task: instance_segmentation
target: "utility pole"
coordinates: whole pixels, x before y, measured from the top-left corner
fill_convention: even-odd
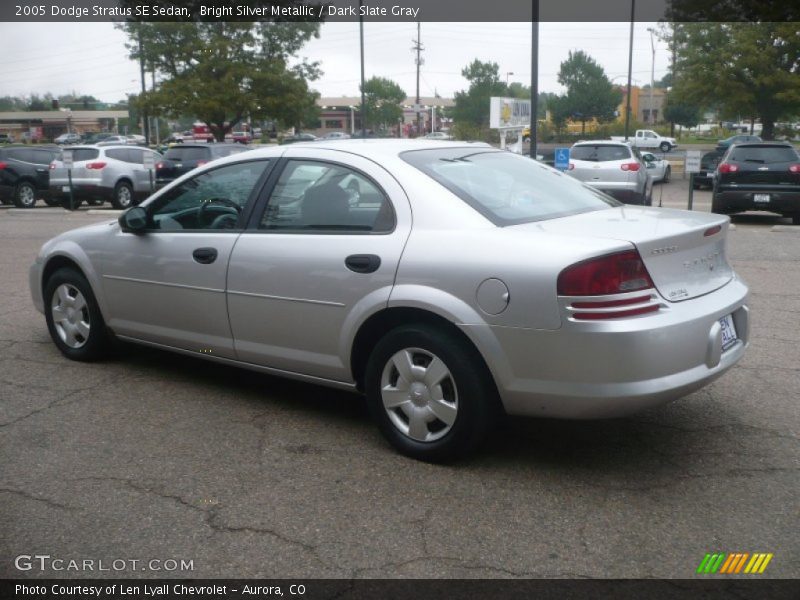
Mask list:
[[[143,24],[139,23],[138,28],[139,59],[140,65],[141,86],[142,96],[146,93],[145,69],[144,48],[142,30]],[[150,132],[148,116],[146,109],[143,108],[142,112],[143,128],[143,134],[149,145],[149,138],[150,140],[149,132]]]
[[[631,15],[630,26],[629,49],[628,74],[627,81],[627,89],[626,108],[624,134],[625,134],[625,141],[628,141],[629,135],[630,116],[631,108],[631,89],[632,67],[632,59],[633,41],[635,18],[635,0],[631,0]]]
[[[413,45],[412,50],[416,52],[416,57],[415,61],[416,65],[416,96],[415,100],[416,126],[417,137],[421,134],[422,130],[421,126],[420,107],[420,93],[419,89],[420,75],[420,68],[424,61],[421,57],[421,51],[424,49],[421,43],[421,33],[420,22],[417,22],[417,37],[416,41],[412,40]]]
[[[656,122],[653,110],[654,66],[655,56],[654,35],[655,31],[651,28],[646,29],[650,34],[651,48],[652,52],[651,71],[651,77],[649,95],[649,120],[654,127]]]
[[[360,109],[361,129],[361,137],[362,139],[366,138],[366,117],[365,94],[365,76],[364,53],[364,25],[362,12],[360,9],[359,14],[360,50],[360,69],[361,91],[361,105]],[[359,0],[359,8],[363,7],[363,0]]]
[[[532,0],[532,37],[531,60],[531,112],[530,135],[530,155],[532,159],[537,160],[538,118],[538,60],[539,38],[539,0]]]
[[[154,117],[155,131],[155,143],[157,146],[160,142],[159,125],[159,120],[157,116]],[[153,65],[151,73],[151,89],[154,93],[156,88],[156,83],[155,66]]]

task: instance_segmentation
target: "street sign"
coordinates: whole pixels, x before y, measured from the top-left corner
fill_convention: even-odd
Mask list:
[[[531,101],[513,98],[497,97],[490,97],[490,128],[495,129],[521,129],[530,125],[531,119]]]
[[[570,148],[556,148],[555,151],[554,168],[561,170],[567,170],[569,166],[570,158]]]
[[[62,161],[65,168],[69,169],[73,169],[73,150],[63,150],[62,155]]]
[[[686,151],[685,170],[686,173],[695,173],[700,172],[701,168],[701,151],[691,150],[693,151]]]
[[[143,156],[143,166],[145,170],[153,170],[155,166],[154,154],[148,151],[144,151]]]

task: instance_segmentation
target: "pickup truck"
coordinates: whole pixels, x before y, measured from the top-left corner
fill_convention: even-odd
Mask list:
[[[658,149],[665,153],[673,149],[678,145],[674,138],[664,137],[651,130],[637,130],[634,136],[629,136],[629,140],[635,147],[645,149]],[[625,141],[624,136],[612,136],[611,139],[615,141]]]

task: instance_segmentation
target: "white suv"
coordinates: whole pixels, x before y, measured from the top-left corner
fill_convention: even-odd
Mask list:
[[[116,209],[125,209],[138,203],[150,194],[151,186],[150,181],[151,173],[144,166],[144,158],[147,153],[153,155],[153,164],[158,163],[162,158],[161,154],[148,149],[134,146],[76,146],[71,149],[73,157],[72,180],[74,199],[76,206],[85,200],[93,204],[109,200]],[[53,198],[60,198],[63,205],[69,203],[70,192],[68,173],[62,161],[62,155],[50,164],[50,191]],[[155,183],[155,170],[152,174]]]
[[[653,179],[649,175],[639,150],[623,142],[605,141],[577,142],[570,150],[570,163],[567,171],[569,175],[627,204],[651,205]]]

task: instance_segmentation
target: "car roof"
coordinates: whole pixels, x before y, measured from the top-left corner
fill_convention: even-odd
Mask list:
[[[795,149],[794,145],[788,142],[778,141],[755,141],[751,142],[747,142],[736,144],[735,148],[760,147],[785,147]]]
[[[599,145],[608,146],[613,146],[629,148],[630,150],[631,146],[630,143],[613,140],[585,140],[574,143],[573,146],[595,146]]]

